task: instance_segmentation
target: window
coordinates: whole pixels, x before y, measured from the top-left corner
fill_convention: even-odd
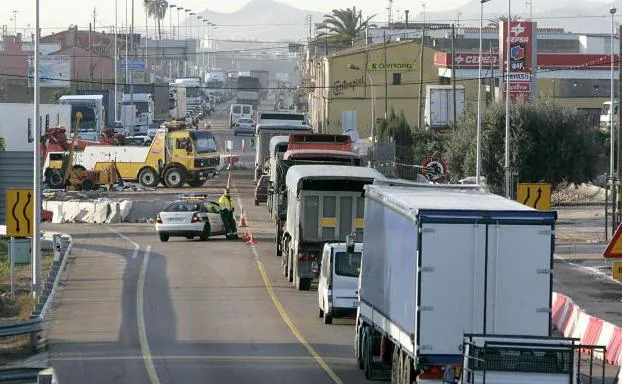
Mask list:
[[[337,252],[334,259],[335,265],[335,273],[340,276],[355,277],[359,277],[361,261],[361,252],[355,252],[350,255],[345,252]]]
[[[393,73],[393,85],[400,85],[401,83],[401,73]]]
[[[176,142],[176,149],[186,149],[189,142],[190,141],[186,138],[182,138],[184,139],[177,139]]]

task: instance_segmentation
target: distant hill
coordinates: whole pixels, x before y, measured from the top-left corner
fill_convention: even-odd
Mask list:
[[[314,23],[320,22],[323,14],[316,12],[303,10],[272,0],[251,0],[248,4],[239,10],[231,13],[225,13],[213,12],[208,10],[197,13],[217,25],[216,37],[221,40],[253,40],[259,42],[265,41],[269,42],[276,41],[291,41],[306,40],[309,32],[306,20],[307,15],[311,15]]]
[[[611,25],[609,10],[612,3],[608,2],[577,0],[551,1],[533,0],[533,17],[540,27],[562,27],[571,32],[580,33],[610,33]],[[432,22],[447,23],[456,22],[460,11],[460,25],[478,26],[480,15],[480,0],[472,0],[466,4],[459,7],[454,10],[434,12],[426,11],[426,20]],[[508,16],[507,1],[493,1],[484,4],[484,24],[488,24],[488,20],[501,16]],[[524,17],[529,18],[529,9],[522,0],[518,2],[512,2],[512,13]],[[622,0],[617,0],[613,4],[618,10],[616,20],[618,24],[622,22]],[[414,20],[423,21],[423,14],[418,14]]]

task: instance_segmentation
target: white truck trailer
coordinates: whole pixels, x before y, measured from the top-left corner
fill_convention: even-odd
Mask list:
[[[409,384],[413,382],[442,383],[446,371],[463,372],[459,382],[499,384],[540,383],[576,383],[576,340],[551,338],[551,303],[555,212],[540,212],[513,201],[467,186],[443,186],[384,180],[365,187],[365,228],[374,228],[365,232],[359,288],[359,305],[356,324],[355,355],[367,378],[391,377],[393,383]],[[525,349],[532,354],[523,356]]]
[[[281,239],[284,254],[282,258],[283,272],[298,290],[309,290],[313,279],[318,274],[323,246],[328,242],[344,242],[349,234],[356,233],[359,240],[363,238],[363,227],[364,206],[363,191],[364,185],[373,183],[375,179],[385,177],[374,168],[351,166],[329,165],[294,165],[287,171],[286,180],[287,191],[286,198],[287,202],[286,221]]]
[[[4,143],[3,147],[7,151],[33,151],[34,130],[33,113],[33,104],[27,103],[0,103],[0,132],[0,137]],[[71,105],[47,104],[40,104],[41,135],[45,134],[46,129],[55,127],[61,125],[68,129],[71,127]]]
[[[454,105],[456,111],[455,115],[458,119],[462,114],[465,107],[465,90],[464,86],[456,86],[455,93],[455,104],[454,101],[454,90],[452,85],[428,85],[426,88],[426,95],[424,113],[424,118],[427,129],[438,130],[442,130],[450,128],[454,123]]]

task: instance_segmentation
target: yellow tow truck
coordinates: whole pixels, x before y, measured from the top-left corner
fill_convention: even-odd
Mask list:
[[[161,183],[170,188],[180,188],[186,183],[192,187],[201,187],[209,177],[213,175],[220,164],[220,154],[214,136],[210,131],[200,130],[189,130],[183,129],[170,131],[166,128],[160,128],[149,147],[137,146],[104,146],[100,145],[86,146],[83,151],[74,152],[73,164],[88,170],[103,170],[109,168],[113,161],[123,181],[138,182],[145,187],[155,187]],[[54,172],[59,165],[59,160],[68,155],[66,152],[49,152],[46,157],[44,168],[44,172]]]

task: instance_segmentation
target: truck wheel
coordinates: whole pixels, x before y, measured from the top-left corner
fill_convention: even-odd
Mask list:
[[[401,358],[400,354],[400,349],[395,346],[393,350],[392,356],[391,375],[391,383],[400,383],[400,377],[401,373],[400,364]]]
[[[371,372],[371,343],[370,339],[371,335],[369,334],[369,330],[366,326],[363,331],[362,350],[362,357],[363,363],[364,377],[370,381],[372,377]]]
[[[189,186],[195,188],[197,188],[203,186],[206,180],[194,179],[186,181]]]
[[[170,167],[165,173],[164,180],[166,187],[171,188],[179,188],[183,185],[184,181],[181,169],[177,167]]]
[[[288,257],[288,264],[287,262],[288,268],[288,280],[291,284],[294,280],[293,279],[294,272],[292,255],[291,254],[291,249],[290,251],[287,257]]]
[[[412,384],[411,365],[410,357],[406,353],[402,353],[402,362],[401,366],[402,370],[402,383],[407,384]]]
[[[169,239],[169,234],[165,233],[160,233],[159,236],[161,242],[167,242]]]
[[[324,312],[320,307],[319,309],[319,318],[323,318],[324,314]]]
[[[312,279],[310,278],[305,278],[295,277],[296,279],[296,286],[297,290],[302,291],[306,291],[310,290],[311,286]]]
[[[47,180],[47,184],[48,184],[50,188],[56,189],[64,187],[63,186],[63,177],[60,170],[52,170],[48,175]]]
[[[82,182],[81,189],[84,191],[89,191],[93,190],[93,183],[92,181],[87,179]]]
[[[332,324],[332,320],[333,318],[331,314],[327,312],[324,313],[324,318],[323,320],[324,324]]]
[[[363,359],[362,354],[362,332],[364,328],[360,324],[357,328],[356,337],[356,346],[357,348],[355,352],[356,352],[356,357],[358,368],[362,370],[364,367]]]
[[[143,187],[152,188],[156,187],[159,182],[157,172],[151,168],[144,168],[139,172],[138,179],[139,182]]]

